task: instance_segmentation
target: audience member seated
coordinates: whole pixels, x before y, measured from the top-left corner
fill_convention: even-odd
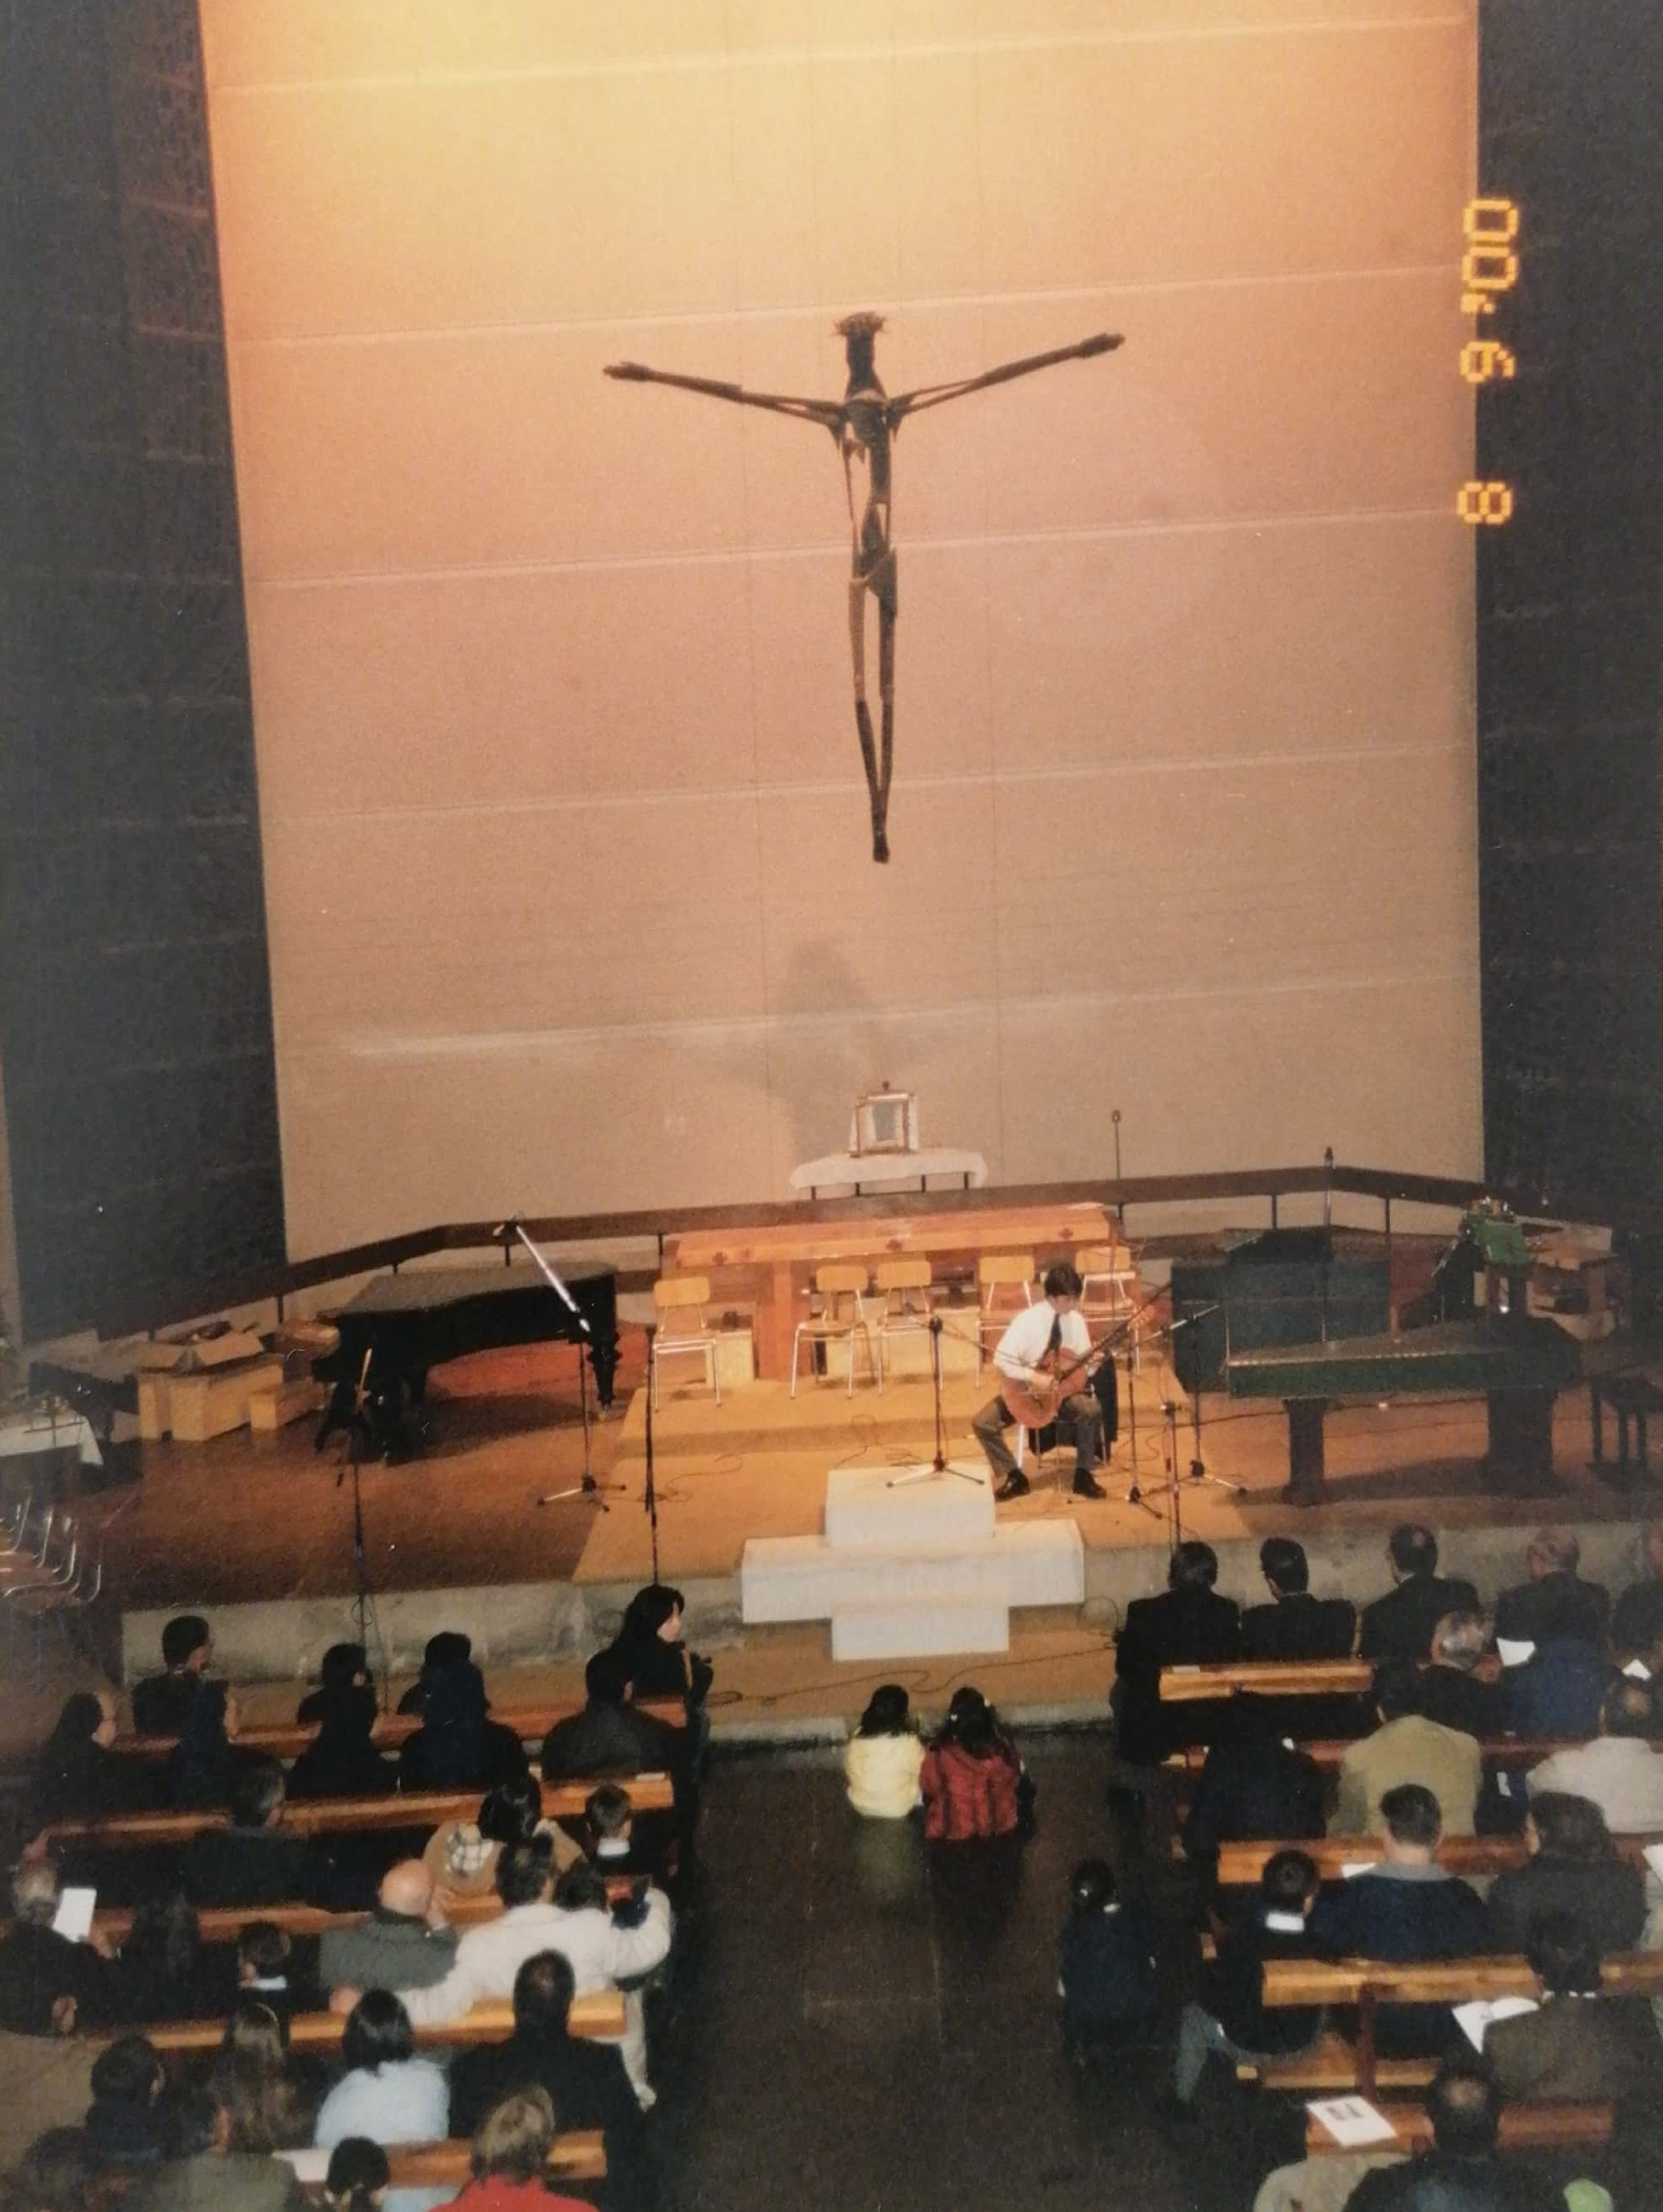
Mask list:
[[[1541,2003],[1534,2012],[1491,2022],[1485,2033],[1483,2050],[1506,2097],[1529,2101],[1621,2101],[1658,2086],[1658,2038],[1645,2001],[1600,1996],[1601,1948],[1584,1923],[1562,1911],[1542,1915],[1532,1925],[1525,1955],[1542,1985]]]
[[[423,1664],[416,1681],[404,1692],[396,1709],[400,1715],[420,1715],[424,1712],[427,1698],[434,1685],[456,1670],[472,1665],[472,1639],[461,1632],[440,1632],[429,1639],[424,1648]]]
[[[615,1663],[631,1685],[636,1699],[681,1698],[693,1741],[685,1757],[693,1777],[701,1771],[709,1736],[709,1720],[704,1706],[715,1672],[709,1661],[688,1650],[684,1639],[685,1597],[678,1589],[655,1583],[637,1591],[626,1608],[619,1632],[609,1650]]]
[[[432,1985],[444,1978],[454,1964],[458,1944],[457,1933],[445,1925],[438,1907],[433,1880],[423,1861],[405,1859],[390,1869],[381,1881],[374,1914],[365,1924],[326,1929],[320,1945],[319,1976],[326,1990],[344,1985],[360,1989],[380,1988],[397,1993]]]
[[[134,1731],[140,1735],[169,1737],[180,1735],[214,1650],[208,1623],[199,1616],[188,1614],[170,1619],[162,1630],[161,1648],[165,1673],[140,1680],[131,1692]]]
[[[1289,2057],[1310,2049],[1323,2031],[1324,2015],[1320,2008],[1267,2007],[1263,2004],[1263,1966],[1270,1959],[1308,1959],[1317,1954],[1310,1930],[1310,1917],[1319,1894],[1319,1873],[1310,1858],[1295,1850],[1274,1853],[1263,1869],[1256,1911],[1240,1924],[1220,1933],[1215,1959],[1204,1969],[1199,2002],[1187,2002],[1180,2017],[1171,2106],[1186,2113],[1202,2080],[1209,2055],[1216,2051],[1234,2064]]]
[[[177,1810],[223,1808],[229,1804],[237,1779],[260,1755],[237,1748],[233,1741],[241,1725],[241,1705],[235,1693],[222,1681],[200,1682],[187,1711],[167,1766],[168,1802]]]
[[[317,1844],[286,1831],[282,1825],[286,1796],[283,1770],[277,1759],[260,1756],[237,1775],[230,1802],[230,1826],[198,1832],[184,1845],[180,1864],[185,1891],[200,1906],[253,1909],[295,1901],[339,1903],[329,1856]]]
[[[1240,1616],[1240,1656],[1243,1660],[1294,1662],[1345,1658],[1353,1652],[1357,1630],[1355,1608],[1343,1598],[1318,1599],[1308,1589],[1308,1563],[1303,1546],[1288,1537],[1271,1537],[1260,1545],[1260,1571],[1271,1595],[1271,1602],[1247,1607]]]
[[[1071,1879],[1069,1908],[1058,1940],[1058,1981],[1065,2050],[1075,2065],[1083,2065],[1105,2047],[1112,2047],[1148,2030],[1159,2006],[1158,1930],[1145,1906],[1118,1898],[1114,1874],[1106,1861],[1093,1858],[1076,1866]]]
[[[1556,1753],[1533,1769],[1528,1779],[1532,1800],[1545,1792],[1563,1792],[1585,1797],[1599,1808],[1609,1829],[1617,1833],[1663,1830],[1663,1755],[1652,1752],[1647,1740],[1654,1725],[1648,1686],[1619,1676],[1607,1690],[1600,1709],[1599,1735],[1590,1742]]]
[[[306,2212],[308,2201],[289,2165],[266,2155],[237,2151],[231,2147],[231,2115],[210,2090],[190,2092],[173,2108],[172,2154],[136,2184],[125,2200],[131,2212]]]
[[[1308,1564],[1303,1546],[1288,1537],[1269,1538],[1260,1547],[1259,1566],[1274,1601],[1246,1608],[1240,1618],[1240,1657],[1245,1661],[1294,1662],[1347,1659],[1354,1650],[1357,1631],[1356,1610],[1343,1598],[1317,1599],[1308,1592]],[[1370,1724],[1373,1717],[1364,1700],[1347,1692],[1330,1692],[1277,1698],[1284,1734],[1299,1741],[1352,1737]]]
[[[115,1965],[119,2017],[137,2024],[219,2015],[228,2008],[235,1990],[235,1961],[227,1947],[204,1945],[197,1910],[181,1887],[147,1897],[137,1908]]]
[[[434,1832],[423,1850],[423,1861],[433,1880],[441,1905],[494,1893],[498,1858],[504,1846],[542,1835],[549,1839],[557,1874],[582,1858],[580,1847],[557,1824],[542,1818],[542,1788],[528,1771],[486,1793],[475,1820],[448,1821]]]
[[[563,1954],[547,1950],[534,1954],[520,1966],[513,1985],[514,2031],[505,2041],[458,2051],[450,2067],[452,2131],[472,2136],[502,2099],[518,2090],[539,2087],[551,2096],[563,2131],[599,2130],[602,2133],[607,2173],[598,2196],[606,2212],[649,2212],[655,2192],[643,2118],[616,2045],[570,2035],[567,2022],[576,1985],[572,1968]]]
[[[332,2150],[325,2181],[325,2201],[333,2212],[381,2212],[390,2178],[389,2160],[382,2147],[363,2136],[344,2137]]]
[[[1422,1672],[1410,1662],[1396,1660],[1382,1662],[1375,1670],[1373,1697],[1381,1723],[1373,1735],[1348,1747],[1341,1764],[1335,1812],[1329,1824],[1331,1833],[1340,1835],[1378,1834],[1383,1830],[1385,1799],[1404,1783],[1423,1784],[1436,1801],[1444,1832],[1472,1835],[1483,1771],[1479,1745],[1471,1735],[1426,1718],[1419,1709]]]
[[[1193,1540],[1179,1544],[1168,1561],[1168,1589],[1160,1595],[1130,1601],[1117,1638],[1116,1673],[1110,1701],[1116,1722],[1116,1756],[1132,1765],[1153,1765],[1185,1744],[1206,1741],[1219,1719],[1223,1700],[1163,1706],[1159,1691],[1162,1667],[1227,1662],[1240,1656],[1240,1617],[1235,1602],[1215,1595],[1218,1559],[1210,1545]]]
[[[644,1843],[637,1838],[633,1808],[628,1791],[618,1783],[600,1784],[586,1801],[583,1820],[589,1844],[588,1855],[596,1871],[604,1877],[623,1875],[656,1879],[660,1876],[662,1853],[653,1850],[650,1838]]]
[[[382,1796],[397,1787],[397,1768],[375,1749],[371,1735],[378,1717],[375,1692],[366,1669],[360,1666],[343,1679],[346,1657],[362,1659],[362,1646],[337,1644],[326,1655],[323,1687],[302,1702],[307,1719],[318,1724],[316,1738],[296,1757],[288,1778],[289,1796],[295,1800]]]
[[[288,1930],[269,1920],[259,1919],[245,1923],[238,1932],[235,1950],[239,1992],[258,1998],[277,2015],[286,2041],[289,2021],[295,2011],[314,2009],[316,1992],[310,1982],[297,1976],[294,1941]]]
[[[1567,2212],[1568,2199],[1526,2170],[1497,2154],[1502,2096],[1490,2070],[1469,2053],[1445,2063],[1426,2095],[1435,2147],[1421,2156],[1405,2159],[1393,2152],[1319,2155],[1269,2175],[1254,2202],[1257,2212]]]
[[[90,1943],[72,1942],[52,1928],[62,1895],[58,1869],[50,1858],[41,1856],[24,1861],[12,1881],[12,1926],[0,1942],[0,2028],[32,2038],[66,2035],[101,2025],[115,2017],[113,1974],[108,1963]]]
[[[273,2006],[247,1990],[235,2001],[208,2082],[229,2119],[229,2149],[263,2154],[308,2143],[317,2103],[316,2083],[289,2062],[283,2021]]]
[[[140,1808],[149,1800],[143,1763],[122,1757],[111,1749],[119,1728],[115,1700],[107,1692],[78,1692],[68,1698],[37,1764],[33,1779],[28,1825],[34,1832],[54,1821],[106,1819]]]
[[[1499,1874],[1490,1888],[1488,1901],[1493,1948],[1502,1952],[1523,1952],[1532,1922],[1547,1913],[1574,1914],[1604,1951],[1627,1951],[1637,1945],[1647,1914],[1644,1878],[1639,1868],[1617,1857],[1599,1808],[1586,1799],[1557,1791],[1533,1795],[1523,1831],[1528,1863]]]
[[[0,2199],[9,2212],[84,2212],[98,2203],[105,2178],[92,2154],[84,2131],[80,2126],[52,2125],[39,2131],[8,2176]]]
[[[1473,1888],[1439,1868],[1435,1858],[1441,1832],[1437,1798],[1430,1788],[1407,1783],[1388,1791],[1383,1802],[1385,1862],[1343,1881],[1322,1897],[1310,1919],[1313,1947],[1324,1954],[1410,1964],[1481,1954],[1492,1948],[1483,1906]],[[1398,2054],[1436,2051],[1452,2033],[1447,2006],[1393,2004],[1379,2008],[1375,2040],[1381,2051]]]
[[[1650,1523],[1643,1540],[1643,1557],[1649,1572],[1622,1592],[1612,1613],[1611,1644],[1620,1665],[1637,1661],[1650,1679],[1663,1674],[1663,1517]]]
[[[1182,1830],[1185,1856],[1209,1882],[1220,1844],[1257,1838],[1307,1838],[1323,1834],[1324,1784],[1314,1761],[1284,1743],[1279,1702],[1246,1694],[1236,1698],[1207,1754]]]
[[[1507,1668],[1502,1678],[1507,1732],[1525,1737],[1577,1739],[1590,1735],[1598,1727],[1600,1705],[1613,1675],[1602,1649],[1581,1639],[1539,1642],[1526,1663]]]
[[[165,2152],[167,2071],[159,2054],[143,2036],[128,2034],[103,2048],[93,2063],[91,2075],[92,2101],[85,2118],[88,2148],[101,2166],[126,2172],[155,2164]]]
[[[844,1751],[844,1767],[848,1800],[855,1812],[870,1819],[904,1820],[921,1802],[918,1778],[924,1751],[904,1686],[884,1683],[874,1692]]]
[[[1482,1611],[1476,1589],[1465,1579],[1440,1577],[1437,1573],[1438,1545],[1431,1530],[1420,1524],[1402,1524],[1391,1534],[1386,1554],[1395,1588],[1364,1608],[1360,1625],[1359,1656],[1370,1661],[1399,1658],[1419,1662],[1427,1658],[1434,1630],[1447,1613]]]
[[[539,1762],[544,1780],[551,1783],[577,1778],[627,1775],[644,1771],[674,1771],[680,1760],[678,1732],[651,1714],[638,1710],[630,1700],[631,1684],[612,1649],[594,1654],[585,1669],[586,1704],[582,1711],[554,1723],[544,1740]]]
[[[1604,1654],[1607,1642],[1611,1601],[1605,1587],[1579,1578],[1580,1544],[1569,1530],[1544,1528],[1533,1535],[1526,1552],[1527,1582],[1505,1589],[1495,1602],[1495,1629],[1497,1638],[1538,1644],[1581,1641]]]
[[[586,1704],[582,1711],[552,1724],[544,1741],[539,1760],[545,1782],[661,1771],[669,1775],[674,1796],[677,1826],[685,1854],[690,1850],[697,1812],[687,1730],[669,1726],[651,1714],[637,1710],[631,1698],[631,1684],[614,1647],[593,1655],[585,1670]]]
[[[1483,1613],[1453,1612],[1437,1623],[1429,1645],[1429,1662],[1422,1670],[1417,1696],[1417,1709],[1425,1718],[1482,1741],[1499,1737],[1506,1725],[1503,1692],[1499,1683],[1481,1679],[1476,1671],[1491,1646],[1490,1623]]]
[[[318,1686],[307,1693],[296,1705],[296,1724],[305,1727],[322,1723],[346,1692],[365,1686],[372,1688],[367,1651],[361,1643],[338,1643],[326,1649],[320,1665]]]
[[[954,1692],[941,1729],[922,1759],[917,1782],[925,1808],[924,1834],[930,1841],[955,1843],[1015,1835],[1020,1822],[1019,1784],[1023,1769],[1015,1747],[1002,1729],[996,1711],[976,1689],[966,1685]]]
[[[370,1990],[354,2005],[345,2023],[342,2049],[346,2072],[325,2099],[317,2116],[314,2139],[320,2147],[332,2148],[348,2136],[363,2136],[386,2147],[439,2140],[448,2134],[449,2100],[445,2073],[432,2059],[417,2056],[411,2018],[400,1996],[381,1990]],[[448,2190],[390,2190],[385,2200],[386,2212],[424,2212],[451,2199]]]
[[[455,2020],[482,1998],[507,1999],[524,1960],[545,1949],[557,1950],[570,1962],[581,1995],[606,1990],[650,1972],[668,1953],[673,1925],[668,1899],[660,1889],[648,1887],[640,1911],[615,1915],[609,1910],[603,1880],[584,1863],[566,1869],[551,1894],[553,1857],[546,1838],[505,1846],[497,1867],[497,1889],[505,1908],[499,1918],[462,1932],[455,1964],[442,1982],[407,1993],[410,2013],[422,2025]],[[652,2097],[647,2081],[644,2027],[637,1991],[630,2005],[622,2051],[636,2091],[644,2106]],[[331,2001],[338,2008],[345,1993],[338,1990]]]
[[[489,1718],[489,1702],[482,1674],[467,1656],[449,1664],[434,1665],[432,1655],[442,1639],[435,1638],[429,1646],[420,1711],[423,1725],[404,1743],[399,1757],[399,1785],[402,1791],[486,1790],[523,1775],[528,1767],[523,1747],[514,1730]]]
[[[511,2094],[488,2114],[475,2133],[471,2148],[472,2181],[452,2202],[466,2212],[588,2212],[582,2202],[557,2193],[546,2185],[544,2171],[556,2136],[554,2107],[547,2091],[533,2087]]]

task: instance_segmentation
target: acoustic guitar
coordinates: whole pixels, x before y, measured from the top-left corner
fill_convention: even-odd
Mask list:
[[[1019,1423],[1031,1431],[1051,1425],[1054,1421],[1057,1407],[1075,1384],[1097,1367],[1112,1349],[1106,1341],[1089,1347],[1085,1352],[1064,1355],[1058,1352],[1046,1352],[1037,1364],[1049,1379],[1043,1391],[1031,1393],[1010,1377],[1000,1377],[1000,1393],[1005,1405]]]

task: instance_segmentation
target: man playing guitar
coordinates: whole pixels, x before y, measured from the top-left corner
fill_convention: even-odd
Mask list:
[[[998,1482],[995,1495],[1001,1502],[1026,1495],[1031,1488],[1004,1440],[1004,1431],[1019,1420],[1030,1431],[1054,1424],[1072,1443],[1077,1457],[1073,1488],[1075,1496],[1100,1499],[1106,1494],[1093,1476],[1092,1468],[1103,1453],[1103,1417],[1096,1396],[1076,1387],[1093,1354],[1088,1328],[1078,1308],[1082,1280],[1071,1264],[1058,1261],[1047,1268],[1043,1279],[1044,1298],[1014,1315],[994,1352],[994,1364],[1001,1380],[1001,1391],[977,1414],[972,1425]]]

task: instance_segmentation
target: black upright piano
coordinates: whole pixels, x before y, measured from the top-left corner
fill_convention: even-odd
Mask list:
[[[347,1304],[327,1316],[339,1331],[339,1347],[314,1363],[314,1374],[333,1387],[316,1444],[358,1419],[368,1454],[394,1461],[411,1455],[421,1442],[429,1370],[482,1350],[558,1340],[588,1344],[600,1405],[611,1406],[617,1360],[616,1273],[603,1265],[583,1265],[561,1271],[579,1312],[575,1315],[550,1285],[527,1270],[484,1265],[393,1273],[374,1279]],[[589,1325],[587,1339],[577,1316]]]

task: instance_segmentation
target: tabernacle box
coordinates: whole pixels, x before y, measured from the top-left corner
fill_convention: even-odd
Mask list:
[[[919,1144],[916,1094],[895,1092],[886,1089],[858,1100],[852,1120],[850,1149],[854,1157],[905,1153],[917,1151]]]

